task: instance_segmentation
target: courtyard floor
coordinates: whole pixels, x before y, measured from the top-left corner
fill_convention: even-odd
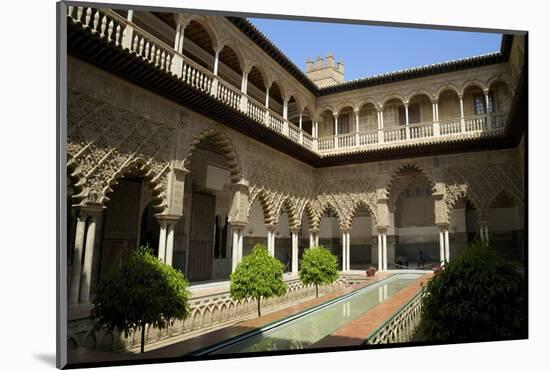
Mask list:
[[[307,309],[375,283],[393,274],[391,271],[386,273],[379,273],[374,277],[344,289],[340,289],[331,293],[294,304],[281,309],[267,313],[259,317],[247,320],[191,338],[155,349],[147,351],[143,354],[135,353],[112,353],[81,349],[69,352],[69,363],[80,363],[145,359],[162,359],[186,356],[193,352],[210,346],[301,312]],[[408,286],[387,299],[382,303],[313,345],[312,348],[361,345],[370,333],[395,313],[407,302],[417,294],[423,284],[430,278],[431,274],[427,273],[414,281]]]

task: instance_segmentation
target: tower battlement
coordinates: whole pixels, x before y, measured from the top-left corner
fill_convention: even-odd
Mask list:
[[[309,58],[306,62],[306,74],[317,86],[322,87],[333,85],[344,81],[344,63],[342,59],[335,64],[334,56],[330,52],[324,59],[319,56],[314,61]]]

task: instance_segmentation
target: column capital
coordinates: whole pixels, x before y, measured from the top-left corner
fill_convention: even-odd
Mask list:
[[[237,191],[243,192],[248,191],[249,187],[249,182],[243,178],[242,178],[237,182],[232,184],[231,186],[235,188],[236,192]]]
[[[450,223],[436,223],[437,226],[442,230],[448,230],[448,229],[450,225]]]
[[[266,229],[271,232],[274,232],[276,230],[277,226],[277,224],[265,224]]]
[[[289,229],[291,233],[297,234],[300,233],[301,229],[301,227],[292,227]]]
[[[389,226],[385,225],[378,225],[377,224],[376,229],[379,234],[383,234],[387,233],[387,232],[389,228]]]
[[[319,228],[310,228],[307,230],[311,233],[317,233],[319,232]]]
[[[106,208],[105,206],[93,205],[75,205],[73,209],[78,212],[77,218],[86,218],[90,217],[95,220],[97,216],[99,216]]]
[[[340,226],[340,231],[344,233],[349,233],[351,229],[351,226]]]
[[[247,223],[238,221],[228,221],[229,225],[234,229],[244,229],[247,225]]]

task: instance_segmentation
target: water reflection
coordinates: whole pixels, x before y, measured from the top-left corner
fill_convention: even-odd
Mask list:
[[[421,274],[399,274],[375,284],[344,300],[272,329],[259,335],[237,343],[220,350],[214,353],[259,352],[306,348],[322,339],[344,325],[386,300],[396,292],[409,285],[412,279],[418,278]]]

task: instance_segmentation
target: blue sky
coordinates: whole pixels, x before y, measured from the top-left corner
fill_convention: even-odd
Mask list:
[[[249,20],[273,42],[299,67],[304,71],[307,58],[315,59],[319,55],[324,58],[330,51],[337,61],[344,58],[345,72],[345,81],[403,69],[499,51],[502,34],[435,30],[344,24],[251,18]]]

